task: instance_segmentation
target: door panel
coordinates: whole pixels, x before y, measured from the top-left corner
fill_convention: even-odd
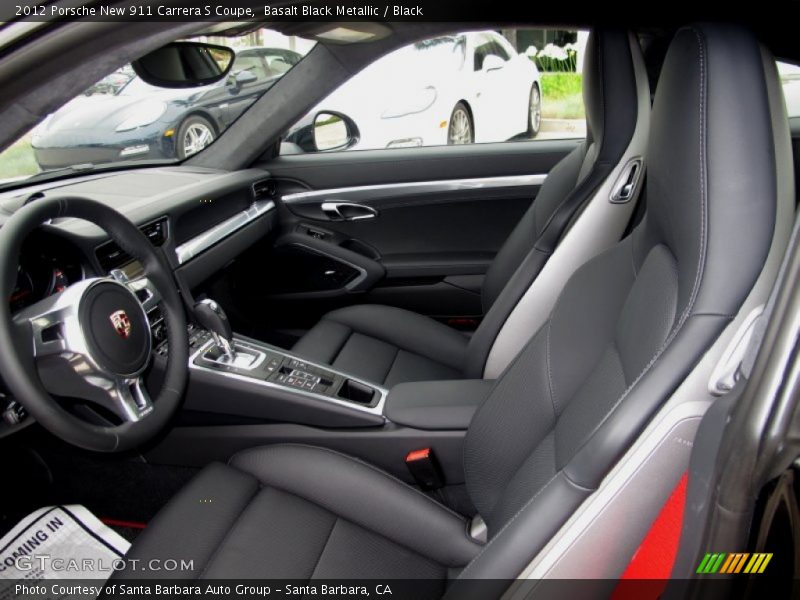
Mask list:
[[[403,276],[483,273],[513,226],[530,204],[546,175],[539,174],[513,177],[484,178],[343,188],[283,195],[282,202],[289,219],[296,219],[315,233],[329,231],[342,237],[341,242],[369,247],[383,261],[404,270]],[[350,213],[342,214],[326,212],[329,205],[344,205]],[[415,264],[418,270],[411,273]]]
[[[575,148],[577,140],[472,145],[468,146],[312,154],[281,157],[259,166],[269,171],[276,184],[276,199],[281,221],[281,233],[275,241],[261,246],[240,258],[227,274],[242,314],[252,310],[279,316],[280,326],[289,329],[308,329],[332,308],[362,303],[390,304],[445,320],[466,319],[467,326],[482,315],[480,290],[483,278],[493,258],[534,198],[551,167]],[[325,203],[347,203],[341,214],[333,213]],[[264,277],[253,277],[254,272],[270,273],[266,283]]]

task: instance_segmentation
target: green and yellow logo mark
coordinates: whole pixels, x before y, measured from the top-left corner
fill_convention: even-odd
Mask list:
[[[758,574],[763,573],[773,556],[773,553],[707,553],[696,570],[698,574]]]

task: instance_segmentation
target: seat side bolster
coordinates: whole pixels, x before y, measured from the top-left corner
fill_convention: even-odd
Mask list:
[[[394,542],[448,567],[461,567],[467,564],[483,547],[468,536],[466,519],[392,476],[362,461],[331,450],[303,445],[284,444],[252,449],[237,454],[230,461],[231,466],[258,479],[264,486],[271,486],[296,495],[320,506],[344,519],[384,536]]]
[[[497,532],[490,532],[491,540],[453,582],[445,596],[445,600],[463,597],[475,579],[491,580],[496,584],[498,598],[507,587],[509,581],[516,579],[539,550],[544,547],[569,517],[593,491],[575,485],[560,470]],[[482,593],[490,593],[489,589],[482,589]]]

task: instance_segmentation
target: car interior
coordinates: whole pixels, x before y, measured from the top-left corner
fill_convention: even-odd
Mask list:
[[[492,23],[271,23],[276,30],[316,41],[315,46],[206,148],[181,162],[53,172],[0,187],[0,295],[11,299],[0,305],[0,438],[8,492],[0,500],[0,535],[40,506],[82,504],[133,542],[126,559],[179,558],[194,561],[188,579],[414,579],[414,597],[465,597],[481,579],[480,597],[500,597],[518,580],[570,579],[579,563],[609,596],[691,462],[689,495],[700,494],[697,453],[717,438],[703,417],[736,400],[753,333],[781,308],[774,291],[791,271],[800,121],[788,115],[775,59],[800,62],[798,51],[781,36],[732,22],[573,25],[589,31],[581,79],[587,136],[454,146],[282,154],[279,147],[288,129],[336,88],[382,55],[413,41],[468,30],[495,29]],[[0,136],[9,143],[101,76],[176,41],[208,34],[209,23],[76,23],[37,30],[0,57],[1,113]],[[675,564],[674,577],[689,578],[697,566],[687,546]],[[233,39],[248,32],[243,24],[216,24],[212,34]],[[177,575],[118,569],[109,581]],[[334,42],[325,32],[340,25],[365,35]],[[683,539],[706,529],[687,512]]]

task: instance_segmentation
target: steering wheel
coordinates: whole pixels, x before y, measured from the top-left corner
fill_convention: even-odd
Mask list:
[[[188,375],[188,338],[184,308],[169,267],[162,255],[128,219],[108,206],[85,198],[64,197],[38,200],[21,208],[7,220],[0,230],[0,374],[17,401],[44,427],[67,442],[91,450],[111,452],[129,449],[151,438],[162,429],[179,406]],[[85,279],[12,315],[9,300],[15,288],[20,250],[25,237],[47,220],[72,217],[91,221],[106,231],[123,250],[142,264],[145,275],[133,281],[119,281],[111,277],[98,277]],[[158,396],[152,401],[144,385],[143,376],[152,356],[152,341],[147,312],[160,302],[164,317],[169,351],[164,382]],[[94,424],[75,416],[55,400],[51,394],[80,399],[103,407],[113,413],[122,423]]]

